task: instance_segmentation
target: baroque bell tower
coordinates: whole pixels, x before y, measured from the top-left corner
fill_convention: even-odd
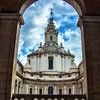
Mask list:
[[[48,24],[45,32],[45,43],[48,42],[53,42],[58,43],[58,34],[56,29],[55,28],[54,22],[53,19],[53,13],[51,8],[51,16]]]

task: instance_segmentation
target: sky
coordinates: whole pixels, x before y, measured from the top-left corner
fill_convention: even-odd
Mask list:
[[[65,46],[65,50],[67,50],[69,49],[71,53],[75,55],[75,61],[77,65],[81,62],[82,58],[81,35],[80,30],[77,26],[78,19],[78,15],[74,8],[72,6],[65,2],[61,0],[39,0],[28,7],[23,16],[25,24],[21,27],[20,34],[19,44],[18,51],[18,58],[23,65],[26,63],[27,59],[27,55],[32,52],[33,48],[35,51],[38,47],[40,43],[40,42],[44,43],[44,35],[45,29],[47,25],[50,18],[50,13],[52,8],[53,10],[53,17],[56,28],[58,32],[58,43],[59,45],[62,41],[64,48]]]

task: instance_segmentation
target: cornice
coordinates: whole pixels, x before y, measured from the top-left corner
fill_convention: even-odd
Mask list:
[[[0,13],[0,21],[6,22],[5,21],[18,22],[22,25],[24,24],[24,22],[23,18],[21,14],[13,13]]]
[[[79,26],[79,27],[84,23],[100,23],[100,16],[80,16],[78,21],[77,26]]]

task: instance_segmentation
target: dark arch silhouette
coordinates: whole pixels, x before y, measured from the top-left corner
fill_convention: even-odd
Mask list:
[[[86,11],[85,10],[84,4],[78,0],[62,0],[68,3],[73,7],[74,7],[74,8],[79,15],[80,16],[84,15]],[[22,2],[21,3],[17,11],[21,14],[23,14],[26,9],[33,3],[39,0],[27,0]]]

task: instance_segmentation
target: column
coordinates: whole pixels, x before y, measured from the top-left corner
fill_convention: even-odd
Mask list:
[[[44,66],[44,70],[48,70],[48,65],[49,67],[48,60],[48,55],[46,55],[45,58]]]
[[[28,90],[29,88],[28,84],[25,84],[24,87],[24,93],[27,94],[30,92]]]
[[[64,70],[65,66],[65,57],[63,55],[63,71],[66,71]]]
[[[64,89],[64,90],[63,94],[67,94],[67,87],[65,85],[63,89]]]
[[[15,85],[14,90],[14,94],[17,94],[18,90],[18,83],[16,79],[15,81]]]
[[[39,70],[40,72],[41,64],[41,55],[39,55]]]
[[[53,69],[56,70],[57,64],[57,58],[56,54],[52,57],[54,57],[53,60]]]
[[[80,82],[80,94],[83,94],[83,84],[84,83]]]
[[[14,86],[15,82],[14,84],[15,71],[16,67],[15,69],[16,64],[15,66],[17,59],[16,60],[17,56],[17,52],[18,46],[19,37],[19,33],[20,25],[22,24],[21,20],[21,16],[18,14],[2,13],[0,13],[0,73],[2,73],[2,75],[0,75],[0,81],[1,79],[0,86],[0,100],[10,100],[10,99],[12,95],[13,92],[14,94]]]
[[[87,96],[88,100],[100,100],[100,17],[92,16],[82,16],[84,17],[80,17],[79,23],[78,25],[80,26],[82,34],[82,41],[83,57],[84,64],[85,80],[85,92]]]
[[[18,85],[16,83],[15,90],[15,94],[19,93],[18,92]]]
[[[54,89],[54,94],[57,94],[57,86],[55,84]]]
[[[64,71],[64,55],[62,55],[62,68],[61,66],[62,69],[60,70]]]
[[[38,90],[37,85],[35,85],[35,89],[34,93],[37,94],[38,94]]]
[[[66,87],[66,94],[68,95],[69,94],[68,87],[67,85]]]
[[[44,89],[44,94],[47,94],[47,86],[45,84]]]
[[[75,85],[73,83],[72,88],[72,94],[76,94],[75,91]]]
[[[22,91],[21,88],[22,90],[22,84],[20,80],[19,92],[20,95]]]
[[[63,55],[61,55],[61,69],[59,70],[63,71]]]
[[[39,72],[39,62],[40,58],[38,54],[38,58],[36,59],[38,59],[38,63],[37,68]]]
[[[38,73],[38,56],[37,54],[36,61],[36,70]]]
[[[66,56],[64,56],[64,71],[66,71]]]
[[[85,86],[83,81],[83,94],[85,94],[85,88],[84,90]]]
[[[20,90],[20,94],[23,94],[23,85],[21,81]]]

